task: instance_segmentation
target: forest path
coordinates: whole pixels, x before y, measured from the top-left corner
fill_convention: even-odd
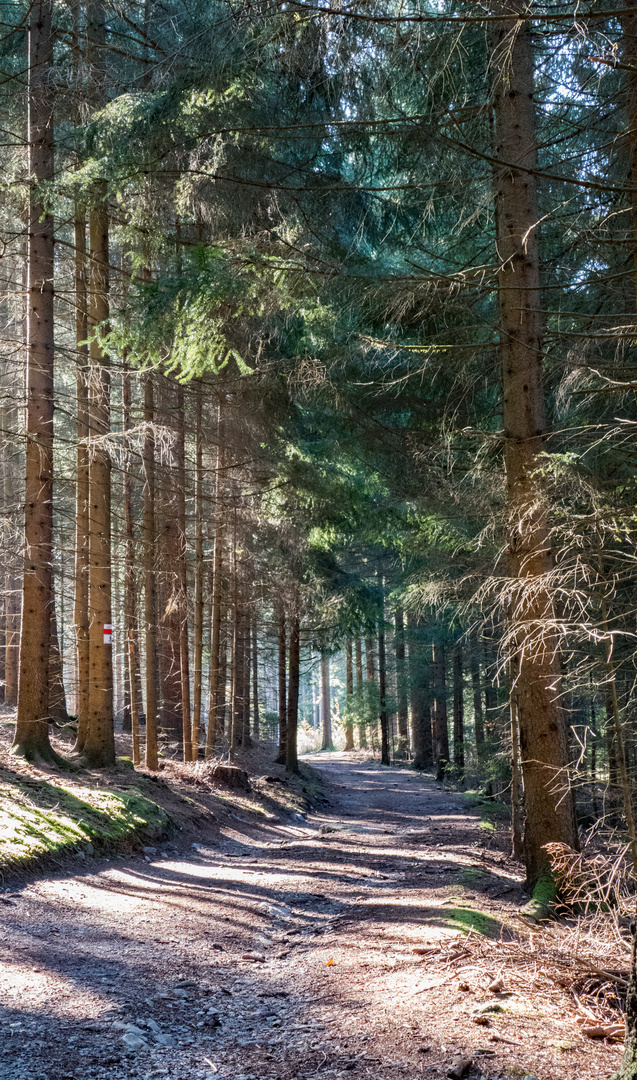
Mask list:
[[[178,1080],[289,1080],[445,1076],[457,1051],[473,1057],[472,1077],[519,1077],[527,1071],[547,1080],[583,1077],[582,1062],[546,1046],[547,1025],[563,1038],[560,1011],[540,1017],[527,1006],[497,1020],[496,1035],[475,1024],[472,1013],[491,997],[486,987],[497,967],[500,938],[514,937],[515,911],[522,898],[519,871],[461,794],[445,791],[429,777],[336,753],[307,758],[325,779],[331,809],[294,824],[280,823],[274,844],[271,829],[235,815],[236,827],[222,829],[220,844],[185,850],[163,844],[158,852],[119,861],[95,860],[80,873],[32,881],[0,906],[4,960],[0,997],[0,1077],[4,1080],[132,1080],[170,1076]],[[603,1075],[617,1059],[616,1048],[587,1063],[586,1080]],[[477,954],[460,944],[472,923],[483,932]]]

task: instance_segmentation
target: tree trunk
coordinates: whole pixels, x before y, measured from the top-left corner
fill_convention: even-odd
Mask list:
[[[75,281],[76,381],[77,439],[76,462],[76,515],[74,616],[76,648],[76,686],[77,734],[75,750],[83,752],[88,728],[89,657],[89,592],[88,588],[89,544],[89,462],[88,365],[87,265],[86,260],[86,224],[83,212],[75,218]]]
[[[386,692],[386,659],[384,617],[384,602],[381,594],[378,639],[378,660],[380,707],[381,749],[381,764],[390,766],[389,727]],[[379,573],[379,582],[382,588],[382,578]]]
[[[35,0],[28,14],[28,135],[29,167],[27,324],[25,546],[26,550],[23,587],[23,614],[21,635],[18,710],[13,752],[32,760],[52,761],[57,758],[50,745],[48,724],[50,633],[50,614],[53,597],[52,566],[53,518],[53,391],[54,344],[53,278],[54,272],[54,225],[52,216],[46,212],[37,185],[52,179],[54,162],[51,69],[53,58],[52,8],[48,0]]]
[[[224,642],[223,677],[223,687],[221,681],[221,618],[223,570],[224,507],[224,434],[223,397],[220,395],[218,409],[216,475],[215,492],[215,527],[210,662],[208,725],[206,745],[206,758],[212,756],[217,736],[223,732],[223,720],[221,716],[221,698],[225,699],[226,646]]]
[[[505,465],[508,491],[509,527],[508,572],[514,584],[511,612],[516,653],[519,657],[517,697],[526,814],[525,855],[528,885],[532,888],[551,873],[544,844],[558,841],[577,848],[573,799],[569,784],[566,727],[559,699],[559,669],[555,641],[545,628],[553,619],[552,596],[543,582],[552,565],[544,508],[544,485],[538,474],[545,430],[542,376],[542,329],[538,243],[538,210],[535,171],[537,164],[534,106],[534,58],[530,23],[515,19],[526,8],[516,0],[508,0],[496,10],[512,14],[511,22],[498,23],[493,61],[496,71],[494,110],[497,160],[520,165],[524,171],[505,165],[496,170],[496,225],[499,272],[499,311]]]
[[[355,642],[356,687],[357,693],[359,696],[363,687],[362,645],[361,638],[357,636]],[[360,749],[367,748],[367,736],[366,725],[364,720],[359,722],[358,728],[359,740]]]
[[[179,588],[178,599],[180,642],[180,677],[183,755],[184,762],[189,762],[198,756],[198,741],[193,748],[191,732],[190,689],[190,661],[188,619],[187,529],[186,516],[185,422],[184,395],[183,385],[177,385],[177,442],[176,461],[178,480],[177,504],[178,512],[179,568]]]
[[[433,764],[432,721],[431,712],[431,671],[422,639],[421,621],[410,613],[408,617],[409,643],[409,667],[411,698],[412,728],[412,738],[414,754],[413,767],[419,770],[430,768]]]
[[[258,633],[257,614],[255,610],[252,620],[252,646],[251,650],[252,666],[252,686],[253,708],[253,735],[256,741],[260,739],[260,722],[258,692]]]
[[[476,633],[471,639],[470,658],[474,713],[474,729],[478,761],[483,762],[485,751],[485,740],[482,693],[480,667],[479,640]]]
[[[433,648],[433,685],[434,693],[433,716],[433,753],[436,770],[436,779],[441,781],[444,777],[450,758],[448,732],[446,675],[446,652],[443,640],[438,634],[434,639]]]
[[[351,700],[353,696],[353,666],[352,643],[351,639],[347,639],[345,654],[346,658],[346,693],[347,701],[346,708],[351,708]],[[355,749],[354,745],[353,730],[353,722],[348,712],[348,715],[345,726],[345,751],[350,751]]]
[[[287,697],[286,678],[286,623],[284,609],[281,605],[278,616],[278,686],[279,738],[278,752],[276,760],[278,764],[285,764],[286,758]]]
[[[195,553],[194,578],[194,668],[192,748],[193,759],[197,761],[201,736],[203,653],[204,600],[203,591],[204,572],[203,551],[203,452],[202,429],[202,388],[201,381],[197,381],[195,391]],[[210,704],[208,726],[208,733],[211,737],[211,747],[214,747],[214,719],[215,707],[214,700],[216,685],[213,681],[218,665],[218,621],[216,640],[213,627],[211,635],[210,682],[209,692]],[[213,569],[213,590],[217,572],[216,565]],[[212,620],[215,618],[214,602]],[[217,609],[217,620],[220,613]]]
[[[454,690],[453,702],[454,716],[454,764],[457,777],[460,782],[464,781],[465,756],[464,741],[464,679],[462,645],[456,641],[453,652]]]
[[[178,434],[175,430],[176,404],[176,385],[165,377],[157,376],[155,384],[157,395],[156,414],[159,426],[170,436],[170,450],[161,455],[161,465],[156,464],[157,501],[160,512],[156,516],[157,543],[158,551],[157,584],[160,618],[158,635],[159,684],[160,692],[158,725],[161,732],[172,741],[182,744],[183,738],[181,654],[181,549],[179,529],[179,478],[178,455],[175,445],[178,441]]]
[[[63,658],[60,645],[60,639],[58,631],[57,610],[57,604],[54,596],[50,613],[51,624],[50,637],[49,686],[49,695],[48,708],[49,720],[61,725],[66,724],[69,720],[66,701],[66,695],[63,676]]]
[[[511,809],[512,831],[512,853],[515,859],[522,859],[524,851],[523,840],[521,796],[520,750],[518,717],[517,713],[515,665],[512,661],[510,675],[510,712],[512,749],[511,772]]]
[[[295,603],[290,623],[289,650],[289,672],[287,702],[286,737],[286,770],[293,773],[299,773],[297,750],[298,712],[299,700],[300,670],[300,620],[296,603]]]
[[[322,750],[329,750],[332,746],[331,715],[329,659],[326,654],[321,654],[321,711],[322,733]]]
[[[395,643],[398,705],[398,739],[397,757],[402,758],[408,757],[410,746],[408,716],[408,703],[406,681],[405,658],[405,635],[403,610],[399,606],[396,610],[395,619]]]
[[[158,689],[157,626],[157,611],[155,557],[155,442],[153,426],[154,422],[154,399],[152,375],[146,374],[144,386],[144,409],[145,431],[143,455],[144,471],[144,561],[146,688],[146,767],[151,770],[158,770],[158,742],[157,721]]]
[[[124,488],[125,555],[124,578],[124,626],[126,646],[126,669],[128,681],[131,719],[132,754],[133,764],[138,765],[141,761],[139,730],[140,698],[139,649],[137,618],[137,587],[135,573],[135,544],[132,497],[132,478],[130,464],[130,448],[128,448],[127,459],[123,474]],[[131,379],[129,370],[124,370],[122,384],[123,410],[123,424],[125,433],[132,428],[131,390]]]

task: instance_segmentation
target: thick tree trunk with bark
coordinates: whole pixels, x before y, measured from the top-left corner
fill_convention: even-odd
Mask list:
[[[460,781],[464,780],[465,757],[464,744],[464,677],[462,645],[456,641],[453,652],[453,671],[454,675],[453,684],[454,734],[454,764],[457,776]]]
[[[431,668],[423,641],[420,620],[410,613],[408,619],[409,641],[408,640],[412,723],[412,736],[414,756],[413,767],[419,770],[430,768],[433,764],[432,721],[431,710]]]
[[[331,714],[330,687],[329,657],[323,653],[321,656],[321,698],[322,750],[330,749],[332,745]]]
[[[260,721],[258,691],[258,630],[257,615],[255,610],[252,618],[251,631],[252,688],[253,708],[253,735],[256,741],[260,736]]]
[[[146,426],[143,453],[144,475],[144,560],[146,695],[146,767],[152,770],[158,770],[158,668],[157,645],[157,606],[155,556],[155,442],[153,429],[154,417],[154,397],[152,376],[147,373],[144,386],[144,417]]]
[[[75,574],[74,618],[76,649],[76,683],[77,735],[75,749],[80,753],[84,748],[88,727],[89,677],[89,477],[88,347],[86,343],[88,336],[86,236],[85,215],[76,215],[74,227],[75,251],[75,278],[76,386],[76,408],[77,412]]]
[[[387,707],[387,692],[386,688],[387,678],[384,618],[384,604],[381,597],[381,606],[379,622],[378,645],[378,659],[380,706],[381,752],[381,764],[390,765],[389,727],[389,719]]]
[[[25,557],[23,591],[23,610],[20,655],[18,710],[13,752],[29,759],[50,761],[57,758],[50,745],[48,724],[49,710],[50,615],[53,598],[52,563],[53,523],[53,416],[54,325],[53,320],[54,226],[52,215],[45,213],[39,184],[52,179],[54,162],[51,69],[53,60],[52,5],[46,0],[35,0],[29,11],[28,108],[29,194],[27,242],[28,274],[27,297],[27,375],[25,530]]]
[[[299,773],[297,750],[298,712],[299,700],[300,670],[300,620],[296,603],[290,620],[289,649],[289,672],[287,702],[286,745],[286,770],[293,773]]]
[[[516,19],[525,6],[509,0],[497,6],[498,14],[511,12],[511,21],[498,24],[492,62],[495,73],[494,110],[496,149],[496,217],[497,251],[499,266],[499,325],[505,455],[509,518],[508,571],[513,585],[510,615],[518,660],[517,699],[526,814],[525,853],[528,886],[532,887],[551,872],[544,845],[553,841],[577,847],[573,801],[569,786],[566,726],[559,700],[559,671],[555,639],[549,628],[554,617],[551,590],[544,583],[552,564],[546,523],[544,487],[537,471],[546,442],[542,376],[542,329],[538,243],[539,215],[536,186],[537,152],[534,105],[534,59],[530,23]]]
[[[279,723],[279,739],[278,752],[276,762],[284,765],[286,758],[287,697],[286,672],[286,622],[284,610],[281,605],[278,616],[278,701]]]
[[[478,761],[483,761],[485,750],[485,740],[483,706],[482,687],[480,666],[479,640],[476,633],[471,639],[470,656],[470,663],[474,713],[474,729]]]
[[[135,543],[132,494],[132,479],[129,452],[123,478],[124,484],[125,557],[124,574],[124,624],[126,659],[126,670],[128,682],[131,720],[132,752],[133,764],[138,765],[141,761],[139,732],[140,696],[139,644],[137,619],[138,612],[137,583],[135,573]],[[123,374],[122,388],[123,406],[123,424],[125,433],[132,428],[131,389],[131,381],[130,374],[126,369]]]
[[[434,639],[433,646],[433,688],[434,692],[433,715],[433,753],[437,780],[443,780],[450,757],[448,727],[446,675],[446,651],[444,643],[439,633]]]
[[[353,695],[353,664],[352,643],[351,639],[347,639],[345,652],[346,662],[346,688],[347,706],[351,705],[351,699]],[[348,718],[345,725],[345,745],[344,750],[349,751],[354,750],[353,725],[352,719]]]
[[[362,642],[360,637],[356,637],[355,642],[356,689],[359,694],[363,686]],[[361,721],[358,726],[359,743],[360,749],[367,748],[367,734],[365,722]]]
[[[206,746],[206,757],[212,756],[217,736],[223,732],[224,722],[221,706],[222,697],[225,703],[226,652],[225,642],[223,648],[223,660],[221,653],[221,611],[222,607],[225,511],[224,498],[224,440],[225,436],[223,408],[224,398],[220,396],[218,410],[216,474],[215,481],[215,521],[211,632],[209,694],[208,723]]]
[[[190,661],[188,619],[187,526],[186,517],[186,488],[184,392],[182,384],[177,386],[177,436],[176,459],[178,482],[177,504],[178,512],[178,535],[179,585],[178,600],[180,643],[180,678],[183,756],[185,762],[193,761],[193,753],[190,700]],[[194,747],[194,758],[196,759],[198,752],[198,742]]]
[[[203,451],[202,428],[202,388],[200,380],[196,385],[195,394],[195,553],[194,576],[194,671],[192,731],[192,752],[194,760],[197,760],[201,734],[203,656],[204,598],[203,592],[204,576],[203,549]],[[211,681],[209,690],[211,707],[209,711],[208,732],[214,746],[214,698],[216,690],[216,681],[213,687],[213,654],[215,676],[218,663],[218,624],[216,640],[212,629],[210,668]],[[213,601],[212,620],[215,612]],[[212,572],[216,577],[216,567]]]
[[[395,616],[395,642],[396,664],[398,708],[398,734],[399,738],[397,752],[398,758],[404,758],[408,756],[410,748],[408,713],[408,706],[405,659],[405,640],[404,617],[402,608],[397,608]]]

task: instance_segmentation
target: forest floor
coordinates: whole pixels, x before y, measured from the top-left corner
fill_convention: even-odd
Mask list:
[[[293,811],[267,820],[255,807],[217,817],[217,828],[195,840],[194,826],[151,849],[116,858],[95,857],[37,879],[14,881],[1,896],[0,1069],[1,1080],[218,1080],[311,1080],[446,1077],[459,1057],[458,1075],[488,1078],[558,1080],[607,1078],[620,1059],[620,1046],[583,1037],[570,964],[572,928],[556,923],[537,928],[520,916],[522,868],[507,854],[507,832],[465,797],[405,768],[383,768],[357,754],[321,753],[305,759],[321,777],[328,802],[302,816]]]

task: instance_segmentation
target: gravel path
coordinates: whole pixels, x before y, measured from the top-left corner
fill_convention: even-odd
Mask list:
[[[601,1076],[618,1058],[614,1048],[583,1070],[583,1058],[547,1047],[547,1024],[563,1037],[559,1006],[542,1014],[533,1003],[502,1019],[493,1038],[473,1021],[476,1010],[489,998],[483,970],[457,966],[456,952],[477,909],[495,948],[509,936],[521,898],[520,867],[512,863],[463,798],[405,769],[387,769],[339,753],[308,758],[325,778],[331,811],[277,827],[278,841],[256,823],[235,815],[235,828],[223,828],[220,846],[180,849],[168,845],[127,860],[88,860],[76,874],[40,879],[0,897],[2,964],[0,979],[0,1077],[5,1080],[126,1080],[171,1076],[179,1080],[304,1080],[350,1076],[357,1078],[444,1076],[457,1052],[473,1057],[472,1077],[518,1077],[529,1071],[546,1080]]]

